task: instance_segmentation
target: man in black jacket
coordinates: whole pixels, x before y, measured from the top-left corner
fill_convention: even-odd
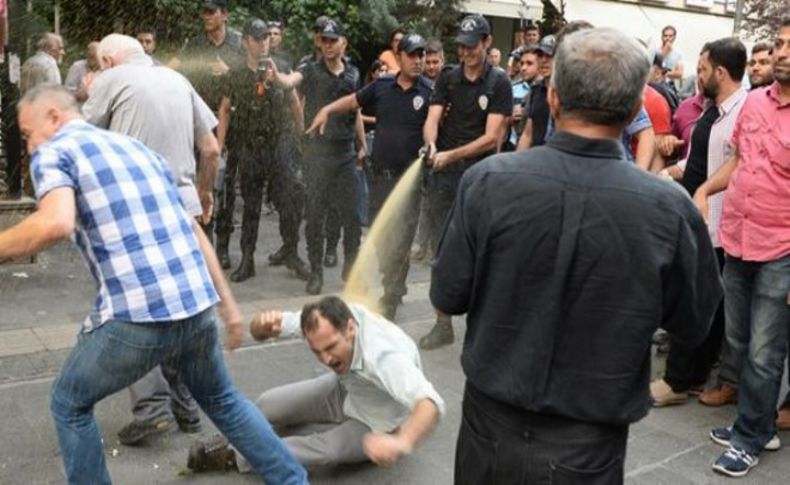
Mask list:
[[[437,310],[451,315],[467,314],[467,331],[461,361],[467,379],[456,458],[456,483],[567,483],[606,484],[621,483],[629,425],[645,416],[649,408],[650,347],[652,334],[659,325],[690,347],[703,342],[722,293],[716,259],[703,219],[690,198],[676,187],[627,164],[620,139],[622,131],[639,110],[650,63],[646,51],[634,40],[612,29],[591,29],[568,35],[559,46],[547,99],[558,130],[544,147],[489,158],[466,171],[442,238],[433,271],[430,297]]]

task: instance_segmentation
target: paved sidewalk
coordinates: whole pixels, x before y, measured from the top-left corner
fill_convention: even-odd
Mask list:
[[[93,297],[93,286],[79,258],[68,245],[61,245],[41,255],[37,266],[0,267],[0,426],[4,436],[0,443],[0,485],[23,485],[63,483],[59,452],[48,408],[48,392],[53,378],[66,356]],[[712,409],[693,402],[683,406],[654,410],[642,421],[631,428],[626,466],[626,483],[651,485],[722,484],[782,484],[790,482],[790,447],[762,454],[759,466],[738,482],[714,474],[709,466],[722,450],[706,437],[711,428],[731,423],[735,407]],[[426,373],[448,404],[448,413],[435,432],[417,452],[390,469],[380,469],[370,464],[313,471],[310,482],[318,484],[450,484],[464,379],[459,364],[460,339],[454,345],[422,354]],[[235,473],[194,475],[185,470],[186,453],[195,436],[175,431],[149,441],[145,447],[130,448],[119,445],[116,434],[130,419],[128,394],[122,391],[100,403],[95,410],[105,440],[104,447],[115,484],[198,484],[261,483],[258,478]],[[293,340],[261,345],[248,340],[242,349],[225,357],[236,385],[250,398],[273,386],[308,378],[326,371],[301,341]],[[247,317],[256,309],[284,307],[294,309],[315,298],[304,295],[304,284],[284,269],[266,267],[266,255],[276,248],[276,226],[271,215],[266,217],[263,232],[266,236],[258,251],[257,278],[232,287]],[[426,332],[432,322],[432,310],[427,298],[428,268],[416,264],[410,276],[410,292],[396,320],[415,340]],[[337,269],[327,270],[325,292],[337,292],[341,289]],[[663,358],[653,358],[654,375],[663,368]],[[213,426],[206,421],[201,437],[213,433]],[[456,328],[462,338],[463,319],[457,319]],[[790,433],[784,432],[779,436],[790,445]],[[238,251],[234,248],[234,262],[238,262]]]

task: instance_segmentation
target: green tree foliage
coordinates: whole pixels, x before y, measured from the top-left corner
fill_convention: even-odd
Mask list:
[[[453,32],[461,13],[461,0],[229,0],[230,26],[240,30],[248,17],[254,16],[269,20],[282,20],[286,25],[285,45],[295,55],[305,54],[311,49],[310,31],[315,19],[321,15],[329,15],[341,21],[346,29],[350,46],[350,53],[361,66],[367,66],[386,45],[389,34],[396,26],[415,31],[427,36],[447,39]],[[87,43],[114,31],[120,31],[132,35],[142,26],[156,29],[160,42],[160,50],[173,52],[181,48],[186,40],[203,32],[200,17],[202,1],[194,0],[60,0],[61,30],[73,55],[80,55]],[[20,12],[18,25],[26,25],[18,30],[20,37],[30,37],[53,28],[55,3],[51,0],[32,0],[33,15],[26,14],[27,0],[11,0],[12,11]]]
[[[744,19],[744,28],[751,36],[757,39],[772,39],[776,33],[783,18],[790,16],[790,0],[746,0],[745,5],[746,15]]]

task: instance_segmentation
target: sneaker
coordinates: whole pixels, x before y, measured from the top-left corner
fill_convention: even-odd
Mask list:
[[[722,446],[731,447],[732,427],[723,427],[721,428],[716,428],[711,431],[709,435],[712,441]],[[781,447],[781,440],[776,433],[765,445],[763,449],[767,451],[778,451]]]
[[[759,462],[758,457],[740,449],[730,446],[728,450],[721,454],[712,466],[712,469],[717,472],[732,477],[742,477],[746,475],[750,469],[756,466]]]
[[[187,467],[197,473],[208,471],[224,471],[237,468],[235,451],[230,447],[229,442],[224,436],[217,434],[207,439],[197,441],[190,446],[188,457]]]
[[[653,381],[650,385],[650,393],[653,400],[653,407],[662,407],[687,403],[688,398],[688,392],[675,393],[663,378]]]
[[[126,446],[134,446],[138,444],[144,439],[148,437],[164,433],[168,431],[173,423],[174,419],[169,416],[146,421],[134,421],[126,425],[118,432],[118,436],[120,443]]]
[[[780,407],[777,413],[776,425],[779,430],[790,430],[790,402],[784,402]]]
[[[708,406],[717,407],[737,403],[737,389],[731,385],[726,383],[720,383],[713,388],[707,390],[700,395],[698,399],[701,404]]]

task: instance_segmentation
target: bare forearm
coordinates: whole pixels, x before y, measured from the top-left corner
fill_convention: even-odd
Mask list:
[[[277,85],[286,90],[295,88],[301,83],[302,79],[302,75],[298,72],[294,72],[289,74],[277,73],[275,79]]]
[[[216,290],[221,300],[221,305],[231,305],[235,306],[235,300],[224,276],[214,250],[203,231],[197,223],[193,220],[192,226],[198,240],[200,248],[206,262],[207,268]]]
[[[410,450],[415,449],[435,428],[439,420],[439,409],[433,401],[425,397],[417,403],[408,419],[402,425],[397,433],[400,438],[402,438]]]
[[[221,154],[225,148],[226,139],[229,126],[230,118],[230,111],[229,107],[225,107],[224,104],[221,104],[218,115],[217,136],[217,140],[220,153]]]
[[[518,143],[517,151],[525,150],[531,147],[532,143],[532,122],[531,118],[526,121],[524,129]]]
[[[10,259],[35,254],[52,246],[64,238],[68,228],[48,220],[39,213],[34,213],[15,226],[7,230],[0,232],[0,260]]]
[[[722,166],[705,182],[697,189],[708,196],[711,196],[726,189],[729,183],[732,174],[739,162],[739,158],[736,156],[731,158]]]
[[[353,93],[346,96],[342,97],[327,105],[323,109],[327,110],[327,114],[331,114],[347,112],[351,112],[356,110],[360,108],[356,98],[356,94]]]
[[[358,146],[363,149],[367,154],[367,148],[364,128],[364,124],[362,119],[361,110],[357,110],[356,123],[356,133],[358,141]]]
[[[449,157],[451,162],[454,162],[465,159],[479,156],[480,154],[488,152],[497,148],[498,140],[496,133],[487,133],[482,136],[465,145],[449,151]]]
[[[649,171],[651,165],[656,151],[655,135],[653,134],[651,129],[641,131],[638,137],[638,144],[637,151],[635,155],[636,162],[639,167],[646,171]]]
[[[218,171],[220,154],[218,141],[210,131],[202,137],[198,144],[200,156],[198,176],[198,190],[201,194],[213,192]]]

